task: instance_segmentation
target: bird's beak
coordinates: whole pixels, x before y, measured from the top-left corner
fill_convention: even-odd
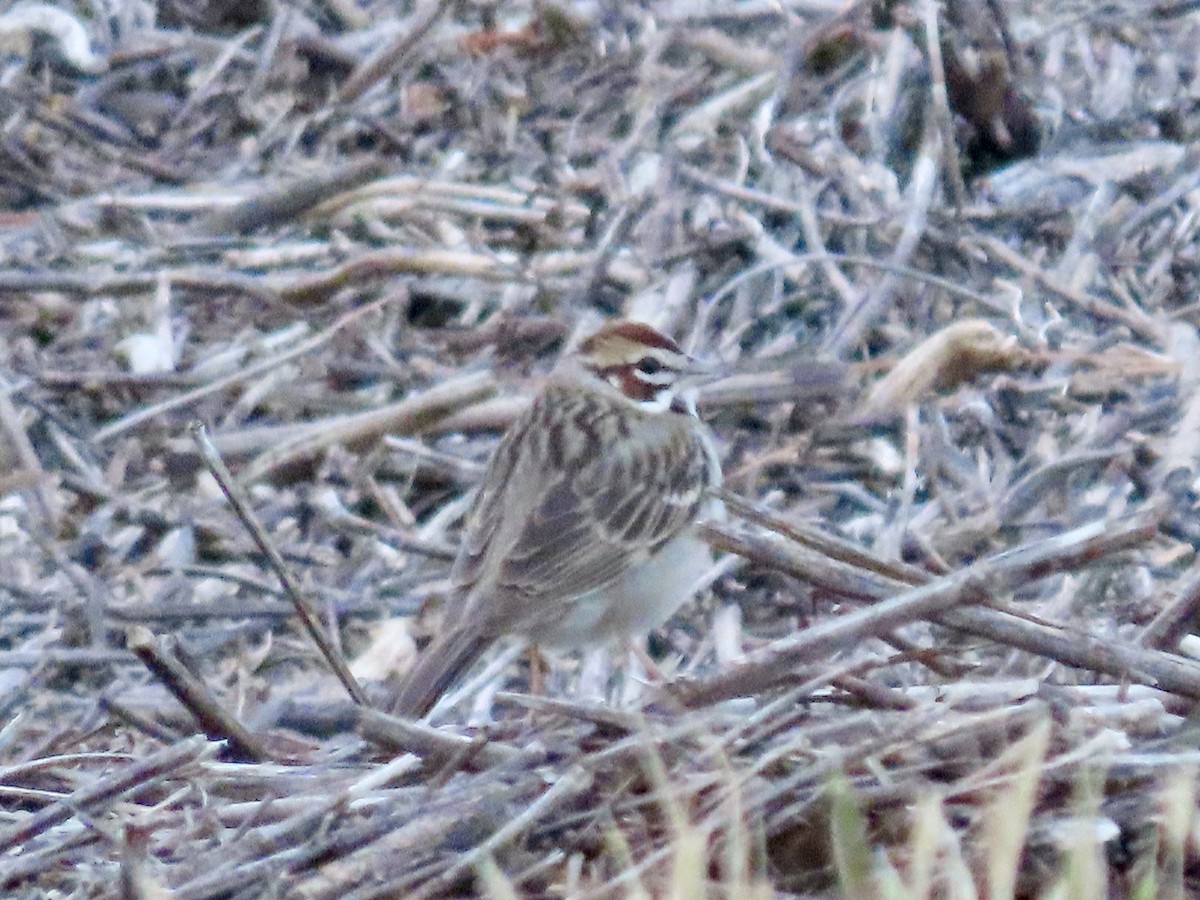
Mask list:
[[[686,367],[680,372],[680,381],[692,387],[697,387],[724,377],[732,373],[729,365],[719,360],[701,360],[689,356]]]

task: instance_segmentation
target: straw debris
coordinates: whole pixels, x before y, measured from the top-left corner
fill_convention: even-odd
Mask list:
[[[0,892],[12,897],[319,898],[486,896],[1186,897],[1198,892],[1196,702],[1200,700],[1200,405],[1196,60],[1200,20],[1191,3],[887,2],[570,3],[110,3],[20,5],[2,16],[0,280]],[[563,349],[614,314],[646,320],[737,371],[699,398],[723,452],[729,519],[704,527],[719,557],[701,594],[648,643],[661,684],[633,657],[544,659],[546,694],[530,693],[531,670],[515,647],[501,647],[423,723],[384,714],[392,683],[439,626],[466,499],[489,452]]]

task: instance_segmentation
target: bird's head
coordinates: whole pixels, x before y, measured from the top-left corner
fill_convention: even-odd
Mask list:
[[[681,399],[681,392],[698,384],[711,369],[688,356],[673,340],[640,321],[621,320],[606,325],[579,345],[577,356],[584,369],[613,387],[629,400],[645,411],[660,412],[672,409],[679,412],[691,411],[691,403]]]

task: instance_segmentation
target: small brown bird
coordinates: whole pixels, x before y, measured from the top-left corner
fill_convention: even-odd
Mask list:
[[[501,439],[467,516],[464,537],[450,577],[459,605],[400,688],[393,711],[409,717],[422,717],[494,641],[505,635],[520,635],[542,646],[561,649],[594,646],[645,633],[663,623],[692,593],[695,582],[712,561],[711,550],[696,536],[696,523],[719,508],[711,492],[721,481],[719,462],[707,430],[699,423],[689,391],[710,372],[683,353],[676,343],[642,322],[620,321],[603,327],[556,367],[539,396]]]

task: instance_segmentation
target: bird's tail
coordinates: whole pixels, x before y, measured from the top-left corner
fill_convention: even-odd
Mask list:
[[[427,714],[439,699],[471,666],[493,641],[473,629],[457,628],[436,637],[401,684],[391,709],[394,714],[409,718],[420,718]]]

